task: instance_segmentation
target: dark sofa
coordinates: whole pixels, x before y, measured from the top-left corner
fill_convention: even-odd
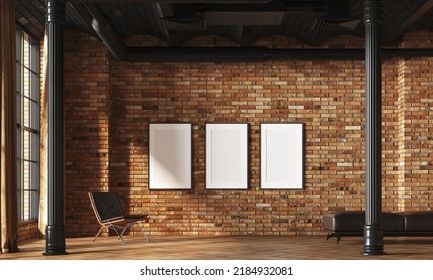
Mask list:
[[[421,211],[419,212],[406,212],[392,213],[386,212],[382,213],[382,217],[381,222],[385,236],[433,236],[433,212],[427,211]],[[365,222],[365,213],[360,211],[343,211],[341,212],[331,212],[324,215],[323,220],[323,227],[328,233],[327,240],[333,237],[337,237],[337,244],[343,236],[362,236]]]

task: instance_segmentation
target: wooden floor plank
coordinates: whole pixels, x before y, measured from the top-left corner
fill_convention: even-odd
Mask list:
[[[265,236],[267,237],[252,236],[200,237],[192,237],[178,236],[174,237],[160,236],[151,237],[149,242],[145,242],[140,236],[125,236],[126,245],[112,237],[100,237],[92,244],[92,237],[72,238],[66,240],[68,255],[54,256],[44,256],[45,240],[33,240],[20,244],[20,252],[0,255],[0,259],[23,260],[117,260],[231,260],[328,260],[380,259],[399,260],[417,259],[421,260],[433,260],[433,238],[424,237],[420,238],[394,237],[385,239],[385,250],[387,254],[382,256],[362,256],[362,238],[356,237],[343,238],[338,245],[334,239],[328,240],[323,236],[303,236],[283,237]]]

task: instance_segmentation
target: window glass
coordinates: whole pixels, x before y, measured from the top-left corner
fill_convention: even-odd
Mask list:
[[[17,27],[16,37],[17,39],[17,75],[17,94],[17,157],[18,199],[18,207],[19,217],[21,221],[38,219],[39,197],[39,93],[39,44]]]

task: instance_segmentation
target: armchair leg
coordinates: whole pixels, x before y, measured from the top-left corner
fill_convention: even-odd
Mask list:
[[[105,227],[103,225],[99,230],[95,237],[94,238],[92,242],[96,242],[95,241],[101,232]]]
[[[135,222],[134,224],[136,224],[140,229],[144,237],[145,241],[146,242],[150,241],[149,240],[142,226],[143,225],[138,224],[140,223]]]
[[[146,242],[150,241],[149,240],[145,232],[144,231],[143,227],[137,222],[132,222],[130,223],[129,223],[125,226],[120,235],[121,236],[123,236],[124,232],[132,225],[134,225],[134,224],[138,226],[142,233]]]
[[[127,229],[128,229],[130,224],[127,224],[123,229],[121,233],[120,234],[122,237],[124,233]]]
[[[119,234],[118,229],[117,231],[116,226],[112,225],[113,230],[115,231],[118,236],[118,240],[122,240],[120,241],[124,244],[125,244],[127,243],[123,240],[122,235],[122,234]],[[123,231],[121,232],[123,233]]]
[[[113,224],[108,224],[101,226],[101,227],[98,232],[94,238],[92,242],[96,242],[95,241],[100,234],[104,228],[112,228],[115,232],[118,237],[118,241],[119,239],[123,244],[127,244],[126,243],[123,238],[123,235],[127,229],[135,224],[140,228],[140,230],[142,233],[146,242],[150,241],[149,240],[142,226],[137,222],[130,222],[124,226],[120,226]],[[118,229],[121,229],[122,227],[122,232],[121,230],[120,234]]]

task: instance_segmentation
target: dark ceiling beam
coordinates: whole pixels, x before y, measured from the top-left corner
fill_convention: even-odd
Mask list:
[[[202,2],[211,3],[223,3],[227,4],[246,3],[268,3],[274,1],[272,0],[68,0],[68,2],[75,3],[204,3]]]
[[[404,32],[405,31],[406,31],[423,16],[429,11],[433,8],[433,0],[428,0],[425,4],[420,7],[416,12],[412,14],[412,16],[407,19],[400,27],[399,30]]]
[[[93,18],[92,25],[98,35],[116,59],[126,61],[168,62],[253,62],[275,60],[364,60],[365,56],[365,49],[360,49],[273,49],[262,47],[136,47],[126,46],[121,38],[117,33],[108,18],[100,12],[96,5],[88,3],[87,8]],[[382,53],[382,59],[390,59],[397,56],[408,57],[433,57],[433,49],[384,49]]]
[[[202,1],[182,0],[178,1],[174,0],[167,1],[139,0],[114,0],[110,1],[98,0],[70,0],[71,3],[146,3],[158,3],[184,4],[188,3],[192,4],[196,4],[205,11],[220,12],[249,12],[253,11],[268,12],[302,13],[324,13],[326,10],[326,0],[310,1],[287,1],[281,0],[267,1],[261,0],[257,1],[251,0],[239,1],[226,1],[222,0]]]
[[[271,49],[263,47],[128,47],[128,53],[124,60],[129,61],[164,62],[247,62],[303,60],[311,61],[318,60],[364,60],[365,54],[365,49],[331,49],[327,48],[323,49]],[[382,59],[387,60],[397,57],[433,57],[433,49],[384,49],[382,53]]]
[[[129,48],[129,52],[126,61],[168,62],[258,62],[274,60],[276,61],[283,60],[363,60],[364,53],[364,49],[271,49],[264,47],[142,47],[138,48]]]
[[[326,2],[323,0],[319,1],[275,1],[268,3],[239,3],[230,5],[218,3],[209,3],[198,5],[206,12],[250,12],[254,11],[263,12],[274,12],[297,13],[326,13]]]
[[[314,13],[322,13],[326,11],[326,4],[325,6],[326,1],[322,0],[323,1],[286,1],[285,4],[285,10],[283,10],[287,13],[303,13],[307,12]]]

